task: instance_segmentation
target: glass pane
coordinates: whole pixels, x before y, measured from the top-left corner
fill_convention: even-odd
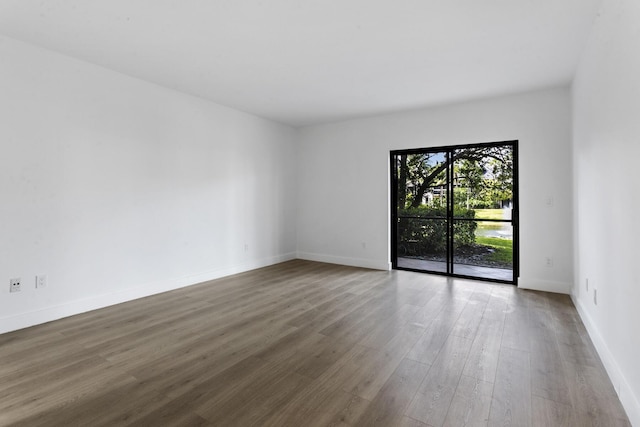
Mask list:
[[[505,280],[509,281],[513,280],[513,227],[510,222],[464,221],[454,221],[454,261],[453,272],[457,274],[482,278]]]
[[[396,171],[398,184],[396,206],[398,213],[398,217],[404,216],[419,217],[438,217],[442,218],[446,216],[447,198],[446,153],[442,152],[435,153],[409,154],[396,156]]]
[[[397,180],[398,184],[396,209],[398,214],[397,245],[397,267],[414,269],[447,273],[446,211],[447,207],[447,154],[443,152],[397,155],[396,160]]]
[[[454,218],[467,220],[454,222],[454,273],[476,277],[513,281],[513,229],[511,222],[513,195],[513,150],[511,146],[479,146],[454,150],[453,157],[453,188]],[[492,221],[476,221],[479,219],[486,219]]]
[[[453,155],[454,159],[453,177],[454,195],[454,217],[490,219],[497,220],[510,220],[513,201],[513,150],[511,146],[480,146],[455,150]]]
[[[446,230],[447,220],[406,218],[401,216],[398,220],[397,243],[397,263],[398,267],[415,269],[427,271],[443,272],[447,273],[446,255],[447,251]]]

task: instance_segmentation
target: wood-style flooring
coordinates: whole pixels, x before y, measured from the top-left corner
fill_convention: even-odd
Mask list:
[[[47,426],[362,426],[631,426],[569,296],[519,290],[515,287],[400,271],[377,271],[296,260],[83,314],[0,336],[0,425]]]

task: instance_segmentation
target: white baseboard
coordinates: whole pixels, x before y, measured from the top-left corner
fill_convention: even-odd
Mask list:
[[[572,294],[571,297],[595,347],[623,406],[626,412],[632,426],[640,426],[640,401],[633,391],[625,377],[616,360],[599,331],[595,323],[586,310],[578,298]]]
[[[519,277],[518,282],[518,288],[556,293],[566,294],[570,294],[572,284],[567,282],[558,282],[538,279],[532,278],[527,278]]]
[[[307,260],[335,264],[358,267],[387,271],[391,269],[391,265],[390,262],[356,258],[342,257],[330,255],[304,252],[297,252],[297,258]]]
[[[296,258],[295,252],[276,256],[255,260],[221,269],[216,269],[184,277],[171,279],[150,283],[132,288],[82,299],[70,301],[65,303],[15,315],[8,317],[0,318],[0,333],[5,333],[56,320],[78,314],[141,298],[181,288],[235,274],[291,260]]]

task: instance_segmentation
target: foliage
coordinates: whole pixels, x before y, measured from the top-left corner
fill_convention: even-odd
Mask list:
[[[454,204],[468,209],[479,208],[500,208],[504,201],[512,200],[513,195],[511,191],[513,179],[513,153],[510,147],[500,146],[479,146],[452,151],[452,178],[454,186]],[[441,206],[445,201],[444,196],[447,174],[447,160],[444,153],[399,154],[396,159],[397,181],[397,209],[414,208],[424,205],[431,207]]]
[[[441,207],[430,207],[423,205],[416,208],[407,208],[398,211],[398,237],[400,255],[420,256],[435,255],[443,255],[447,249],[446,213],[446,209]],[[474,221],[454,221],[455,245],[472,245],[475,241],[475,231],[478,224]],[[454,217],[471,219],[475,218],[475,211],[457,207],[454,211]]]

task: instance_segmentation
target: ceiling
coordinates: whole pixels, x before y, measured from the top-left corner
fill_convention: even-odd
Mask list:
[[[114,70],[292,126],[299,126],[475,99],[570,83],[601,0],[95,0],[0,0],[0,33]]]

